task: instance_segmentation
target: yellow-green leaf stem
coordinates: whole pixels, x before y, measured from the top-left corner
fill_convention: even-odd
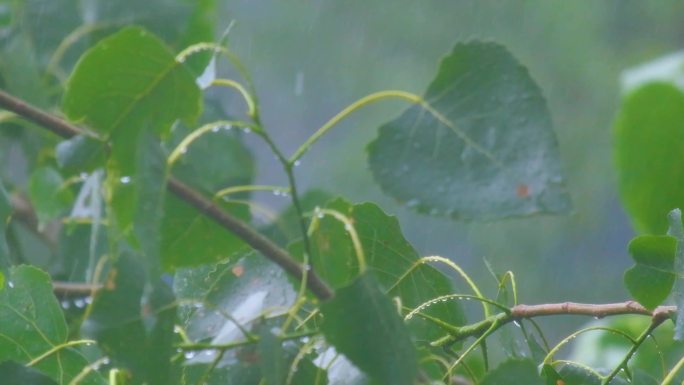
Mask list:
[[[185,153],[190,145],[196,140],[203,135],[214,130],[219,129],[222,127],[232,127],[232,126],[241,128],[254,129],[255,127],[253,124],[242,121],[226,120],[220,120],[214,122],[208,123],[193,131],[184,138],[175,148],[168,157],[167,162],[168,167],[171,168],[176,161]]]
[[[355,250],[359,266],[359,275],[365,272],[367,268],[366,260],[360,239],[351,219],[343,214],[335,210],[317,208],[314,214],[318,216],[323,215],[327,215],[331,216],[344,224],[345,229],[349,234]]]
[[[376,102],[386,99],[402,99],[415,104],[422,104],[423,100],[420,96],[408,92],[396,90],[385,90],[368,95],[352,103],[337,114],[323,125],[298,148],[293,155],[289,158],[288,163],[292,165],[304,155],[315,142],[316,142],[332,128],[356,110]]]
[[[418,260],[397,280],[395,284],[390,287],[387,292],[391,292],[394,288],[413,272],[418,266],[430,262],[440,262],[445,264],[458,273],[467,283],[478,298],[485,299],[478,287],[466,272],[459,266],[451,260],[447,258],[439,256],[425,256],[427,257],[422,257]],[[487,301],[482,301],[483,309],[485,317],[489,317],[491,314],[487,305]]]

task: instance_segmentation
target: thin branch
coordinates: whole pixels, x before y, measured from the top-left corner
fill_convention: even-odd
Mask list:
[[[533,305],[515,305],[509,313],[499,313],[475,323],[459,327],[456,331],[452,331],[449,335],[433,342],[432,345],[439,346],[447,345],[471,337],[479,337],[484,333],[495,323],[500,327],[510,322],[543,316],[562,315],[582,315],[600,318],[608,316],[631,314],[650,316],[655,324],[659,324],[677,312],[677,306],[661,306],[651,311],[634,301],[624,301],[626,302],[603,304],[589,304],[569,302]]]
[[[212,201],[175,178],[171,177],[167,183],[167,189],[239,237],[252,247],[277,264],[300,281],[305,273],[304,267],[285,251],[269,239],[259,233],[244,222],[236,218],[216,205]],[[0,106],[15,113],[36,124],[51,131],[64,138],[69,138],[84,133],[82,129],[65,121],[58,117],[37,108],[5,92],[0,89]],[[324,300],[331,298],[333,294],[332,290],[312,271],[307,271],[307,286],[319,299]]]
[[[89,295],[101,289],[104,286],[101,284],[95,284],[75,282],[71,282],[53,281],[53,290],[55,294],[62,295]]]

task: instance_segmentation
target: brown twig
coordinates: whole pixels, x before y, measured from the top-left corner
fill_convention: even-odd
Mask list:
[[[333,292],[314,271],[306,269],[284,250],[270,240],[259,233],[244,222],[236,218],[216,205],[201,194],[173,177],[168,180],[167,189],[218,223],[223,227],[232,232],[272,261],[280,266],[288,273],[301,280],[306,271],[307,277],[307,286],[320,300],[326,300],[332,297]],[[28,120],[66,139],[86,132],[80,128],[56,116],[39,109],[5,92],[0,89],[0,106],[19,115]]]
[[[660,306],[651,311],[634,301],[624,301],[626,302],[603,304],[590,304],[569,302],[532,305],[526,305],[522,304],[514,306],[510,311],[493,315],[478,322],[460,327],[453,331],[449,335],[434,342],[433,345],[441,346],[471,337],[479,337],[488,330],[496,322],[497,328],[514,321],[542,316],[563,315],[582,315],[600,318],[608,316],[631,314],[650,316],[654,324],[658,325],[677,312],[677,306]]]

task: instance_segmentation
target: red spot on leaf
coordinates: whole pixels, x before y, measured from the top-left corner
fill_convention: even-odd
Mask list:
[[[529,188],[528,185],[524,184],[519,184],[517,187],[516,192],[517,196],[521,198],[527,198],[530,194]]]
[[[241,265],[235,265],[231,270],[234,276],[239,277],[244,273],[244,267]]]

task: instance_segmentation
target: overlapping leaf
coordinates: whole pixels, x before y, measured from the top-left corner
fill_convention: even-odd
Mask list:
[[[366,273],[358,277],[348,285],[338,289],[334,298],[322,304],[321,311],[324,317],[322,329],[327,341],[333,345],[337,351],[343,354],[355,365],[381,384],[392,385],[412,385],[417,376],[417,356],[409,332],[391,300],[387,297],[374,277]]]
[[[633,298],[645,307],[652,310],[666,299],[672,289],[676,276],[674,269],[674,260],[676,249],[676,239],[670,236],[663,236],[641,235],[630,241],[628,248],[630,254],[637,264],[625,272],[624,281]]]
[[[563,184],[557,145],[549,113],[541,92],[524,67],[503,47],[497,44],[474,41],[457,45],[442,62],[437,75],[423,97],[427,104],[413,106],[396,119],[382,126],[377,139],[368,146],[370,167],[376,180],[387,194],[424,213],[463,219],[490,219],[546,213],[565,213],[571,208],[570,200]]]
[[[618,173],[619,191],[624,205],[636,230],[641,233],[650,234],[664,234],[668,227],[667,215],[672,209],[684,207],[684,159],[681,155],[681,149],[684,145],[684,93],[673,85],[662,83],[652,83],[640,87],[625,98],[615,123],[614,133],[615,141],[615,161]]]
[[[337,211],[350,218],[356,231],[359,235],[370,271],[390,297],[399,297],[403,306],[412,309],[425,302],[443,295],[452,294],[454,290],[448,278],[436,269],[426,264],[416,265],[420,256],[403,236],[397,219],[384,213],[378,206],[372,203],[364,203],[355,205],[338,198],[324,207]],[[311,262],[314,269],[324,280],[336,288],[348,285],[358,273],[357,259],[349,233],[344,224],[329,216],[324,216],[320,221],[319,227],[311,236],[312,251]],[[463,311],[456,301],[437,303],[425,309],[423,313],[454,325],[459,325],[465,322]],[[409,324],[419,338],[428,340],[442,336],[444,332],[433,324],[419,317],[414,317]],[[292,246],[292,250],[301,252],[302,244]]]
[[[68,337],[67,325],[60,307],[52,292],[52,287],[49,276],[36,268],[28,266],[12,267],[4,286],[0,290],[0,352],[0,362],[11,360],[24,365],[28,364],[41,373],[49,377],[61,385],[66,385],[79,374],[88,363],[84,356],[73,347],[65,347]],[[91,372],[82,379],[80,385],[104,385],[105,381],[97,372]]]

